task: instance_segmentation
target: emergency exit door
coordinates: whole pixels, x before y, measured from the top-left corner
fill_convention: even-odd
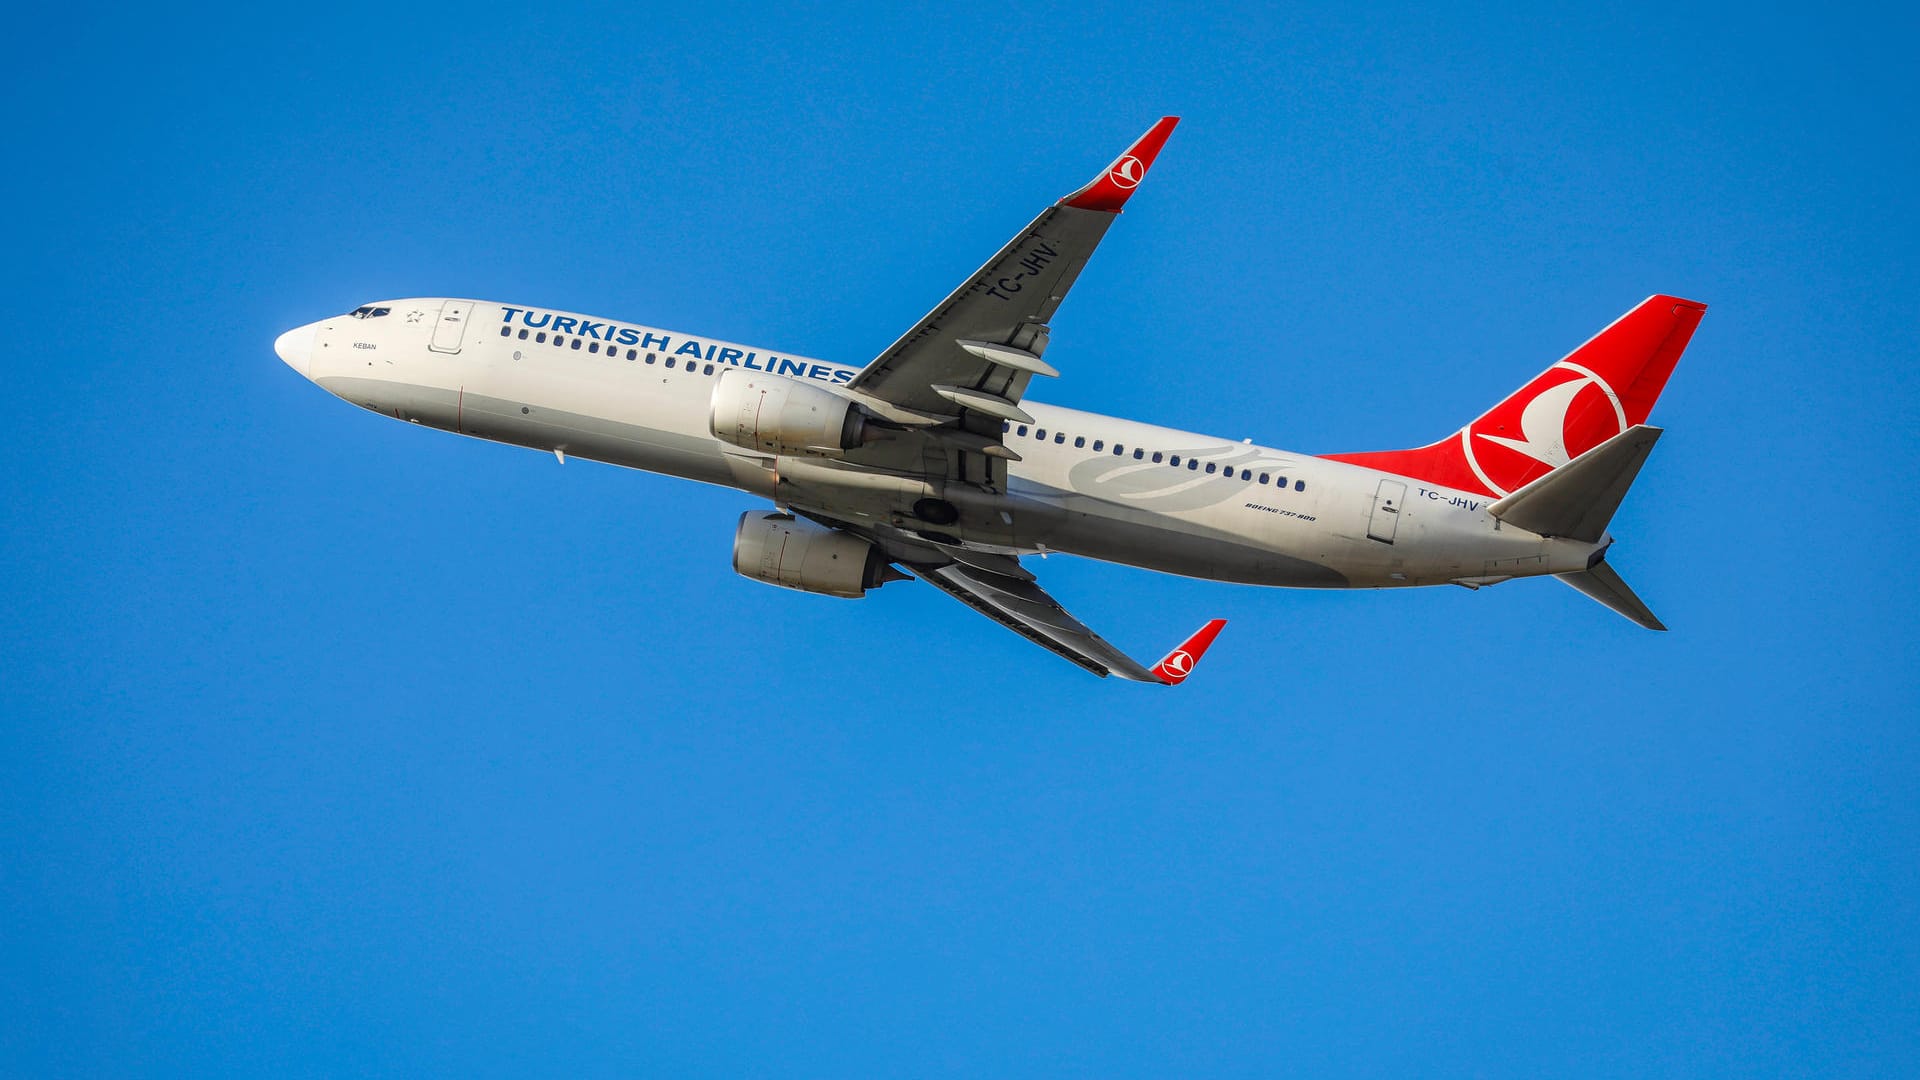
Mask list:
[[[1377,487],[1367,535],[1370,539],[1389,544],[1394,543],[1405,495],[1406,486],[1402,482],[1391,480],[1382,480]]]

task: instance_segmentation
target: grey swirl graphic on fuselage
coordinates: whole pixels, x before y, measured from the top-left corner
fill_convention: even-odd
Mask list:
[[[1157,464],[1128,457],[1092,456],[1071,468],[1067,477],[1072,493],[1157,512],[1190,511],[1243,498],[1252,481],[1238,478],[1237,470],[1249,467],[1256,472],[1283,473],[1295,462],[1268,456],[1257,448],[1236,445],[1224,448],[1216,446],[1195,450],[1179,449],[1160,452],[1182,459],[1178,468],[1165,462]],[[1202,471],[1208,463],[1236,471],[1233,477],[1220,472],[1209,475]],[[1200,470],[1189,470],[1186,461],[1199,460]]]

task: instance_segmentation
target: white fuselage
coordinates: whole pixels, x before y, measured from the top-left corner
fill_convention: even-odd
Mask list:
[[[956,538],[969,546],[1012,554],[1058,551],[1200,578],[1294,587],[1392,587],[1455,583],[1476,586],[1510,578],[1582,571],[1605,545],[1541,537],[1495,520],[1488,497],[1313,456],[1026,401],[1033,424],[1009,424],[1003,442],[1021,458],[1009,465],[1006,492],[968,493],[970,512],[985,510],[1005,528]],[[710,409],[716,377],[728,368],[751,368],[831,388],[845,385],[858,369],[656,328],[486,302],[429,298],[369,305],[387,314],[333,317],[288,333],[280,351],[300,373],[339,397],[389,416],[466,435],[746,490],[775,499],[811,484],[828,491],[847,478],[872,487],[873,473],[847,474],[828,458],[780,458],[774,470],[802,487],[768,486],[767,472],[711,433]],[[858,499],[835,511],[862,513]]]

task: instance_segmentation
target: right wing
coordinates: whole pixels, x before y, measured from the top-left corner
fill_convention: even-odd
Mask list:
[[[937,416],[959,416],[963,410],[983,411],[995,421],[1025,418],[1016,405],[1031,374],[1057,375],[1039,356],[1046,346],[1047,324],[1113,220],[1142,179],[1179,119],[1165,116],[1137,140],[1096,179],[1043,212],[964,283],[854,377],[848,388],[898,406]]]
[[[1165,116],[1091,182],[1045,210],[952,293],[856,375],[846,388],[882,417],[945,442],[952,455],[942,471],[947,479],[1003,490],[1006,461],[1019,459],[1001,440],[1003,422],[1030,422],[1019,403],[1033,375],[1056,376],[1057,372],[1041,358],[1048,342],[1049,322],[1102,237],[1170,135],[1179,118]],[[911,449],[902,459],[920,461],[925,456]],[[884,459],[886,450],[854,456]]]

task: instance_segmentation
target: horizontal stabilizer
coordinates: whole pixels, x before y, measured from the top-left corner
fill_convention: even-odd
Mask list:
[[[1490,514],[1499,520],[1544,536],[1563,537],[1597,544],[1661,433],[1661,429],[1637,424],[1563,466],[1548,473],[1488,507]]]
[[[1561,580],[1593,599],[1626,617],[1644,628],[1663,631],[1668,629],[1609,565],[1602,561],[1581,572],[1556,575]]]

